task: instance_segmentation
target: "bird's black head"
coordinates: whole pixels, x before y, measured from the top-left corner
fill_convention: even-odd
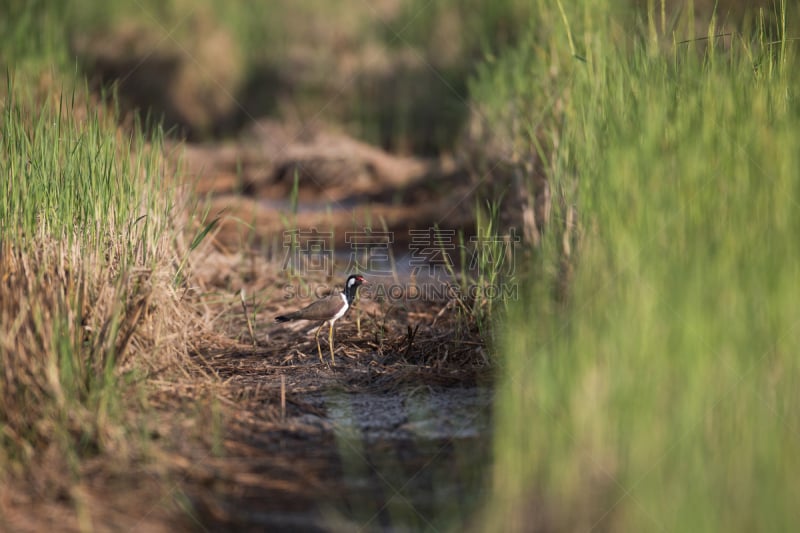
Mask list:
[[[345,286],[344,292],[350,302],[354,299],[358,287],[364,283],[368,283],[366,279],[361,275],[350,275],[347,279]]]
[[[361,275],[350,275],[347,279],[346,283],[346,287],[358,286],[364,283],[368,283],[366,279]]]

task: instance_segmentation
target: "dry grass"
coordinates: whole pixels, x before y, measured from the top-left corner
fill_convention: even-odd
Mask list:
[[[196,252],[196,257],[204,258],[191,266],[191,285],[198,298],[197,305],[208,319],[203,345],[206,349],[195,349],[195,353],[252,351],[262,357],[274,357],[273,365],[317,363],[318,359],[313,333],[316,323],[303,321],[278,325],[274,323],[274,316],[302,307],[327,291],[341,290],[341,280],[328,278],[320,273],[295,277],[283,269],[278,261],[270,260],[253,253],[228,253],[225,245],[216,241],[221,231],[206,240]],[[370,284],[360,287],[358,304],[336,327],[336,347],[345,359],[375,360],[385,364],[399,363],[440,368],[455,366],[487,366],[486,346],[480,339],[474,315],[468,312],[474,302],[450,298],[428,301],[408,296],[422,293],[411,279],[394,288],[404,288],[403,294],[380,289],[380,283],[390,282],[390,278],[371,277]],[[256,337],[255,347],[241,303],[241,290],[246,294],[247,309]],[[287,296],[302,293],[302,297]]]
[[[99,525],[113,529],[139,522],[147,530],[163,528],[177,517],[169,492],[170,466],[158,460],[159,435],[169,433],[149,418],[149,395],[189,375],[188,345],[203,323],[174,281],[175,269],[188,247],[173,228],[184,222],[182,216],[175,218],[163,190],[147,190],[143,198],[128,188],[131,182],[149,183],[156,172],[168,184],[174,171],[158,154],[157,146],[138,145],[140,140],[115,130],[107,110],[92,111],[86,103],[54,118],[52,86],[43,101],[37,96],[6,100],[6,151],[0,163],[9,173],[8,187],[1,196],[4,212],[16,227],[5,225],[0,233],[0,501],[0,530],[89,530]],[[67,201],[94,192],[86,210],[62,211]],[[111,198],[104,196],[106,188],[97,189],[99,167],[109,168]],[[125,208],[136,215],[147,214],[133,221]],[[40,146],[51,146],[51,152],[40,153]],[[17,161],[34,153],[24,166]],[[87,159],[97,166],[80,167]],[[139,146],[138,155],[131,152],[130,145]],[[91,219],[80,218],[94,208]],[[61,187],[53,195],[52,183]]]
[[[200,324],[172,285],[168,255],[156,265],[123,265],[125,241],[112,242],[104,253],[88,254],[86,250],[42,235],[36,246],[26,249],[3,242],[0,260],[0,320],[5,326],[0,342],[0,408],[2,423],[0,454],[5,489],[0,489],[0,517],[9,521],[24,516],[36,523],[29,511],[19,515],[19,504],[50,506],[59,501],[76,510],[74,526],[81,529],[105,513],[104,506],[87,503],[121,480],[129,479],[141,469],[154,469],[150,437],[156,431],[143,417],[143,395],[156,375],[179,377],[181,368],[192,363],[185,357],[191,333]],[[161,493],[153,488],[119,503],[132,512]],[[47,511],[40,517],[45,523],[55,516]]]

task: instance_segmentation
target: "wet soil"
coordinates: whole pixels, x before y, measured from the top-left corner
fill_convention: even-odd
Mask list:
[[[347,324],[338,331],[336,367],[319,361],[314,344],[299,340],[294,358],[281,360],[286,350],[273,346],[238,346],[205,355],[205,362],[226,384],[230,397],[239,397],[225,431],[223,451],[216,457],[205,458],[206,478],[214,482],[211,492],[188,483],[186,490],[204,528],[249,531],[407,530],[436,529],[464,524],[472,516],[484,488],[490,438],[490,412],[492,396],[489,372],[468,358],[444,365],[413,350],[404,359],[388,348],[382,356],[368,348],[372,341],[366,333],[359,337],[354,324]],[[420,348],[426,347],[426,335],[418,333]]]

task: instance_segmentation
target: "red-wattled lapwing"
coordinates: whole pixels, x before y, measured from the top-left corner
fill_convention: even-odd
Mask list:
[[[320,331],[327,321],[329,325],[329,343],[332,365],[334,365],[333,330],[335,321],[342,317],[347,312],[356,296],[357,289],[362,284],[367,282],[362,275],[350,275],[347,279],[343,292],[333,294],[312,303],[304,308],[288,314],[275,317],[276,322],[285,322],[295,320],[323,321],[317,330],[315,337],[321,363],[323,359],[319,338]]]

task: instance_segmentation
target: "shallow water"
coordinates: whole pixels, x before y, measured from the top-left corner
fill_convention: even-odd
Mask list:
[[[473,512],[483,487],[489,447],[491,398],[489,391],[475,387],[407,387],[390,393],[329,393],[322,396],[336,439],[342,464],[343,490],[325,511],[328,524],[371,530],[410,530],[451,528],[464,523]]]
[[[316,445],[313,440],[298,444],[295,452],[308,456],[308,447],[316,449],[317,460],[326,463],[324,485],[334,489],[321,492],[309,506],[300,506],[296,510],[251,508],[246,517],[244,529],[264,527],[271,530],[334,531],[407,531],[459,529],[468,524],[483,493],[489,455],[491,394],[488,389],[477,387],[454,387],[405,386],[386,393],[332,391],[315,393],[306,398],[309,403],[325,410],[326,416],[306,413],[286,422],[317,428],[320,434],[334,435],[334,440]]]

